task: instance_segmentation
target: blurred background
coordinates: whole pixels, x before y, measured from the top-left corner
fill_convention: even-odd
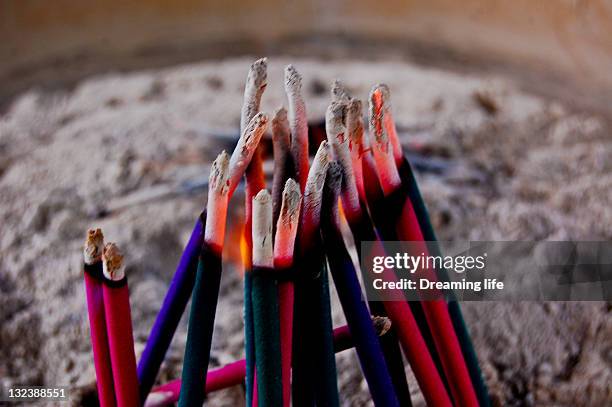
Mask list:
[[[411,159],[441,240],[612,240],[612,121],[612,2],[606,0],[480,1],[331,1],[55,0],[4,0],[0,6],[0,384],[65,385],[73,387],[73,405],[91,404],[94,376],[81,271],[81,246],[87,227],[102,227],[108,240],[115,241],[126,251],[137,352],[141,351],[196,216],[204,206],[209,163],[222,148],[230,149],[237,138],[243,88],[250,62],[265,55],[269,58],[268,85],[261,108],[268,113],[285,103],[282,68],[291,62],[302,73],[308,118],[313,125],[321,124],[333,79],[341,79],[353,95],[365,101],[370,88],[381,81],[390,85],[394,114],[402,142]],[[609,303],[465,303],[463,307],[495,405],[600,406],[612,404],[612,311]],[[239,191],[232,205],[226,262],[211,361],[215,366],[243,357],[241,267],[239,248],[242,195]],[[339,381],[344,405],[369,405],[368,395],[353,352],[338,355]],[[161,383],[180,376],[187,319],[183,320],[160,376]],[[235,388],[211,396],[211,405],[240,405],[243,389]],[[418,387],[408,370],[415,405],[424,405]],[[335,323],[344,323],[336,302]]]

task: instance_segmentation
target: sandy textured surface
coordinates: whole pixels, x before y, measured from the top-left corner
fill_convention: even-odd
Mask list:
[[[87,227],[102,227],[108,240],[117,242],[126,252],[137,352],[141,351],[193,223],[206,201],[203,193],[141,203],[96,219],[93,215],[117,199],[154,187],[207,178],[208,166],[223,143],[210,135],[238,127],[244,81],[251,57],[168,69],[89,78],[70,91],[52,93],[27,92],[15,99],[0,121],[0,384],[37,384],[88,387],[94,378],[81,267],[81,245]],[[271,59],[263,109],[269,112],[284,102],[282,68],[291,61],[303,74],[309,119],[322,118],[328,99],[328,87],[334,78],[342,78],[354,95],[365,99],[371,85],[387,81],[393,93],[394,110],[406,146],[414,148],[427,160],[436,159],[448,169],[441,174],[419,173],[421,185],[441,239],[612,239],[612,142],[609,119],[591,113],[574,111],[561,101],[546,100],[520,91],[503,78],[465,76],[401,63],[337,62]],[[612,315],[609,303],[490,304],[470,303],[463,307],[496,405],[604,406],[612,403]],[[223,279],[211,363],[216,366],[243,356],[241,278],[233,250]],[[367,405],[367,389],[352,351],[338,356],[339,380],[344,405]],[[162,382],[180,375],[187,319],[182,321],[160,376]],[[235,405],[242,396],[242,389],[236,388],[213,395],[211,405]],[[410,383],[416,404],[423,403],[414,380]],[[343,323],[336,306],[336,323]]]

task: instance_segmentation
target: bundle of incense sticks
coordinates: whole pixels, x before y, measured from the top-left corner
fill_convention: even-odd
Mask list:
[[[271,193],[267,189],[262,163],[266,158],[259,144],[268,127],[268,116],[259,111],[267,84],[267,59],[256,60],[248,70],[241,113],[240,137],[231,157],[223,151],[211,166],[206,205],[192,232],[136,370],[127,284],[121,254],[115,244],[104,245],[101,230],[89,230],[84,252],[84,273],[99,401],[104,406],[161,406],[178,402],[179,406],[202,406],[209,392],[244,383],[246,406],[338,406],[342,397],[338,389],[335,353],[354,347],[375,406],[411,406],[405,369],[411,369],[428,406],[488,406],[490,402],[471,341],[456,298],[450,292],[435,299],[416,302],[401,300],[363,301],[364,284],[372,283],[369,273],[353,263],[352,250],[360,257],[384,254],[382,239],[421,242],[423,251],[440,249],[425,243],[437,240],[413,172],[402,150],[391,111],[389,87],[376,84],[369,97],[369,131],[364,127],[363,106],[338,80],[331,87],[331,101],[326,114],[325,137],[310,140],[300,72],[292,64],[285,68],[284,85],[288,107],[279,107],[272,116],[273,171]],[[223,262],[228,202],[244,176],[245,182],[244,266],[244,315],[245,359],[208,371]],[[191,304],[181,379],[152,387],[190,296]],[[330,284],[333,280],[348,326],[332,329]],[[393,270],[386,270],[382,276],[391,282],[398,278]],[[361,242],[374,242],[372,250],[364,254],[361,249]],[[435,270],[436,279],[447,280],[446,270]],[[354,245],[350,245],[342,225],[348,225]],[[317,151],[311,162],[308,155],[310,142]]]

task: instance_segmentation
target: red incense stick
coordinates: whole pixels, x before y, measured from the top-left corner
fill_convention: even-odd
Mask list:
[[[446,302],[442,299],[436,299],[422,302],[424,314],[431,329],[435,344],[440,356],[445,374],[449,383],[454,402],[462,406],[478,406],[478,402],[462,352],[448,310]],[[387,125],[384,120],[385,112],[377,101],[381,96],[380,90],[375,88],[370,99],[370,120],[371,130],[374,135],[373,152],[385,197],[401,191],[401,181],[394,157],[390,147]],[[398,238],[404,241],[423,242],[423,236],[413,208],[409,199],[405,199],[399,215],[396,230]],[[434,273],[429,270],[421,270],[420,274],[427,272],[422,276],[431,279],[436,278]],[[428,251],[424,242],[417,252],[427,255]]]
[[[103,295],[102,255],[104,244],[102,231],[98,229],[89,229],[84,248],[84,275],[90,330],[97,384],[98,397],[101,406],[116,406],[108,338],[107,334]]]
[[[128,286],[123,264],[123,257],[117,246],[113,243],[107,243],[104,248],[102,256],[104,280],[103,294],[110,353],[117,406],[122,407],[135,407],[139,405],[139,394],[131,315]]]
[[[301,203],[301,195],[299,186],[292,178],[286,182],[283,192],[280,212],[277,224],[274,249],[274,267],[277,272],[289,274],[285,277],[279,276],[278,292],[279,298],[280,330],[282,371],[283,399],[284,406],[290,406],[290,385],[292,355],[293,333],[294,287],[292,272],[295,239],[298,227]]]

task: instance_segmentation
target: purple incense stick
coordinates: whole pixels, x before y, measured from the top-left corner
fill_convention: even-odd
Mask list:
[[[200,253],[203,241],[204,227],[206,220],[206,212],[204,211],[196,223],[186,246],[169,287],[161,308],[151,331],[138,365],[138,377],[140,385],[140,400],[144,401],[152,388],[162,363],[192,292]]]
[[[339,228],[338,199],[338,192],[342,178],[341,170],[337,163],[331,163],[327,175],[324,196],[322,213],[327,213],[322,218],[322,231],[325,249],[331,272],[337,291],[351,334],[353,338],[364,376],[366,380],[375,406],[399,406],[399,404],[379,340],[372,326],[370,314],[363,299],[361,289],[352,260],[346,248]]]

